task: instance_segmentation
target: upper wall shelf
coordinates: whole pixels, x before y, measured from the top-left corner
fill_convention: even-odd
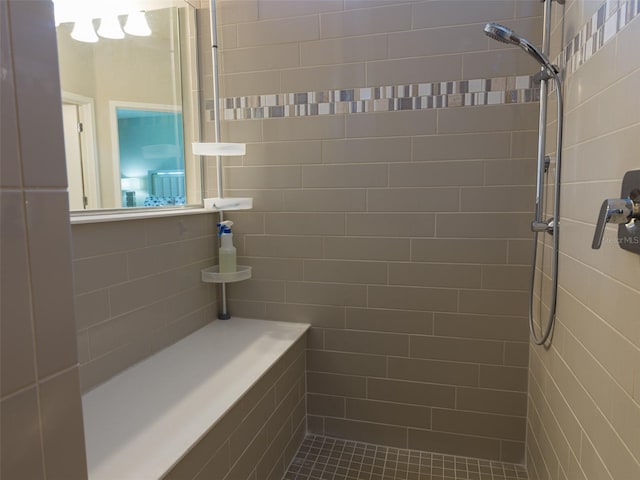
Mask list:
[[[213,198],[204,198],[204,208],[208,210],[219,211],[244,210],[252,209],[253,203],[253,199],[248,197],[230,197],[220,198],[217,197]]]
[[[192,144],[193,154],[204,156],[242,156],[246,154],[246,144],[242,143],[221,143],[219,142],[203,143],[196,142]]]

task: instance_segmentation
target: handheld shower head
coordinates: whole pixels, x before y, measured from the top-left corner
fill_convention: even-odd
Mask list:
[[[507,44],[520,46],[521,48],[536,60],[541,66],[547,70],[549,74],[553,76],[557,73],[557,69],[552,65],[547,57],[530,42],[525,38],[520,36],[510,29],[497,23],[487,23],[484,28],[484,31],[487,36],[497,41]]]

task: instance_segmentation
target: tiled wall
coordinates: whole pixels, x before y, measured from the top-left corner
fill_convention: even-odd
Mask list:
[[[163,480],[250,480],[281,480],[305,435],[305,336],[285,353],[194,447],[164,476]]]
[[[640,303],[640,257],[618,248],[614,227],[607,228],[601,250],[591,250],[591,242],[600,205],[605,198],[619,198],[622,178],[626,171],[640,169],[640,99],[635,93],[640,86],[640,24],[637,1],[595,1],[573,0],[563,8],[554,5],[554,57],[563,49],[573,56],[565,84],[566,106],[560,249],[560,271],[557,319],[553,341],[549,350],[531,346],[530,361],[527,455],[528,471],[531,479],[581,479],[616,480],[640,478],[640,315],[629,306]],[[555,127],[555,115],[551,115],[551,133]],[[577,37],[572,51],[566,45]]]
[[[214,319],[217,311],[216,289],[212,286],[201,282],[200,270],[215,263],[215,215],[205,214],[142,220],[73,225],[73,262],[80,373],[82,390],[86,391],[153,353],[178,340]]]
[[[0,210],[1,257],[0,390],[0,476],[4,479],[82,479],[87,478],[77,362],[70,253],[70,236],[59,87],[57,72],[52,6],[49,2],[1,1],[0,6],[1,123]]]
[[[313,323],[307,359],[308,431],[389,445],[518,462],[524,460],[527,372],[526,304],[538,106],[536,102],[510,103],[525,98],[536,64],[520,51],[489,40],[482,32],[484,21],[502,21],[539,43],[541,3],[518,1],[328,1],[226,0],[218,3],[220,27],[223,111],[223,141],[248,142],[246,157],[225,159],[225,194],[255,197],[253,211],[232,213],[239,263],[253,265],[254,279],[229,287],[230,309],[233,315]],[[496,89],[484,102],[465,102],[467,95]],[[373,96],[365,107],[351,104],[364,94]],[[209,117],[205,127],[209,136],[213,125]],[[211,114],[210,94],[204,106]]]

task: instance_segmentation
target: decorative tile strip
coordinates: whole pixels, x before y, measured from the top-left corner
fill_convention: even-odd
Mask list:
[[[236,120],[289,117],[348,114],[390,111],[400,111],[484,105],[493,105],[535,102],[539,101],[539,85],[534,85],[532,76],[519,76],[484,79],[375,87],[369,87],[311,92],[259,95],[221,99],[221,108],[225,120]],[[211,102],[206,102],[206,109],[212,109]],[[212,120],[213,111],[208,116]]]
[[[566,74],[572,74],[587,61],[622,29],[632,21],[635,17],[640,16],[640,0],[606,0],[583,26],[580,30],[565,46],[563,50],[555,59],[554,63],[564,67]]]

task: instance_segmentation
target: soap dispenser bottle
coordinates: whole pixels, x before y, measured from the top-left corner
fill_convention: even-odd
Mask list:
[[[236,260],[236,249],[233,245],[233,237],[231,229],[233,222],[231,221],[224,221],[216,225],[219,229],[218,234],[220,238],[219,259],[219,273],[233,273],[237,271]]]

